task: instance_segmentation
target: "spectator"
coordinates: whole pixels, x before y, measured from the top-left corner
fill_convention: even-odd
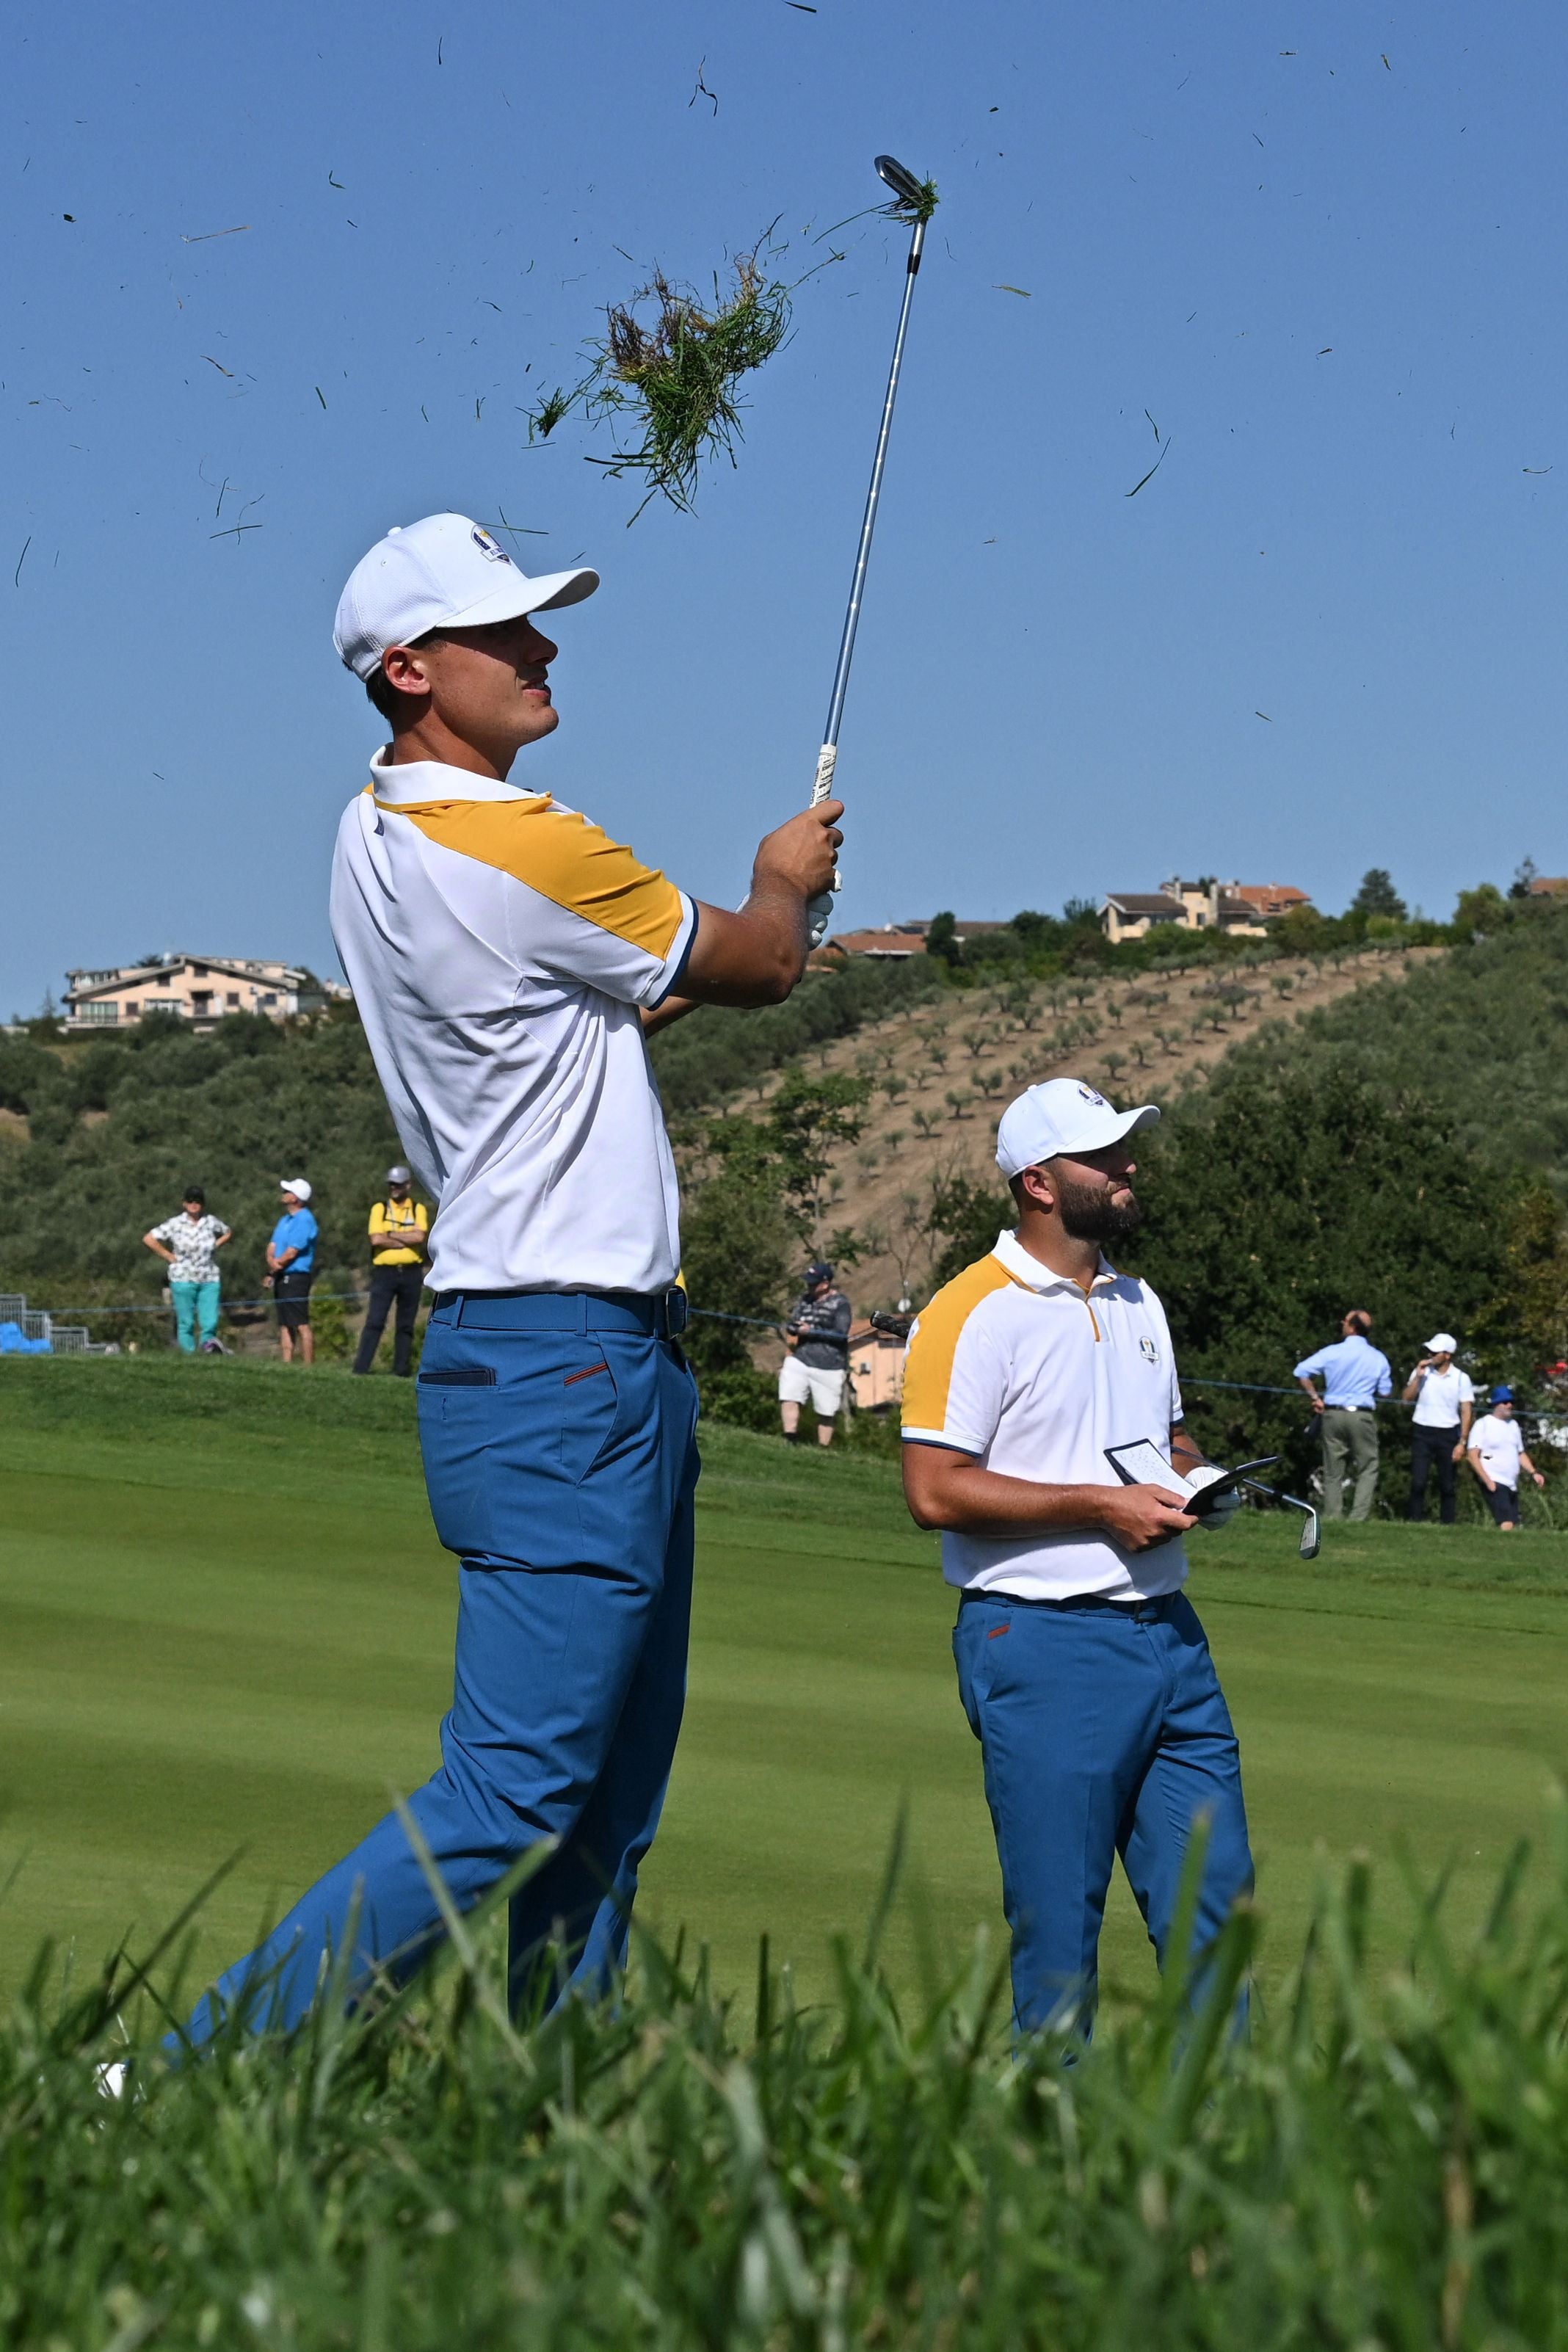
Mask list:
[[[1412,1522],[1424,1520],[1430,1470],[1436,1469],[1442,1524],[1454,1524],[1457,1515],[1457,1469],[1467,1450],[1475,1391],[1470,1379],[1453,1361],[1457,1339],[1442,1330],[1426,1343],[1427,1352],[1416,1365],[1403,1392],[1404,1401],[1414,1404],[1414,1440],[1408,1517]]]
[[[852,1320],[850,1302],[835,1286],[834,1268],[820,1262],[806,1268],[804,1292],[785,1326],[786,1358],[781,1369],[778,1387],[783,1431],[788,1442],[797,1442],[800,1406],[809,1399],[817,1416],[817,1442],[825,1448],[832,1444],[835,1419],[843,1403],[848,1360],[848,1335]]]
[[[267,1247],[268,1286],[272,1288],[277,1310],[281,1357],[285,1364],[292,1361],[296,1337],[303,1364],[313,1364],[313,1335],[309,1318],[309,1298],[314,1274],[314,1251],[320,1227],[308,1204],[311,1197],[311,1185],[302,1178],[284,1181],[280,1185],[283,1211]]]
[[[206,1213],[204,1189],[193,1184],[183,1193],[183,1211],[143,1234],[144,1245],[170,1265],[169,1286],[175,1314],[177,1343],[182,1352],[196,1352],[198,1329],[201,1353],[223,1353],[216,1337],[220,1298],[220,1276],[215,1255],[233,1235],[222,1220]]]
[[[1515,1402],[1511,1387],[1500,1384],[1492,1390],[1489,1411],[1477,1422],[1470,1434],[1468,1459],[1487,1495],[1488,1503],[1500,1531],[1514,1531],[1520,1524],[1519,1486],[1521,1469],[1528,1473],[1539,1489],[1545,1482],[1524,1449],[1522,1435],[1515,1420]]]
[[[388,1198],[373,1205],[368,1226],[373,1255],[369,1305],[353,1370],[357,1374],[370,1373],[391,1307],[395,1306],[394,1373],[407,1378],[411,1372],[413,1336],[423,1288],[429,1216],[425,1205],[412,1198],[410,1169],[397,1163],[387,1171]]]
[[[1317,1351],[1295,1366],[1295,1376],[1310,1399],[1321,1427],[1325,1517],[1337,1519],[1344,1516],[1343,1485],[1348,1475],[1355,1476],[1350,1519],[1363,1522],[1369,1517],[1376,1488],[1379,1459],[1375,1399],[1392,1393],[1392,1375],[1387,1358],[1370,1345],[1371,1317],[1363,1310],[1351,1310],[1342,1318],[1341,1341]],[[1324,1392],[1317,1391],[1310,1375],[1321,1372],[1324,1377]]]

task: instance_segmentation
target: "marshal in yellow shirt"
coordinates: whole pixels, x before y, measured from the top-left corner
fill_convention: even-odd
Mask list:
[[[416,1234],[422,1237],[428,1232],[429,1217],[425,1204],[411,1198],[403,1203],[378,1201],[371,1211],[368,1228],[373,1248],[373,1263],[378,1265],[404,1265],[423,1263],[425,1254],[422,1248],[408,1246],[405,1236]]]

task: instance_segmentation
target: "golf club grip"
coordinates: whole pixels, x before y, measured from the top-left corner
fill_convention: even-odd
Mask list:
[[[816,806],[833,793],[837,747],[833,743],[826,743],[819,751],[810,805]],[[830,888],[836,893],[842,888],[842,875],[835,866]]]

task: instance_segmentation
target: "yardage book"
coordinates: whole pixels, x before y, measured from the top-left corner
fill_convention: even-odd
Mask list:
[[[1123,1483],[1157,1485],[1180,1494],[1193,1516],[1206,1517],[1218,1502],[1242,1482],[1276,1463],[1279,1457],[1266,1457],[1244,1464],[1199,1487],[1175,1470],[1155,1442],[1145,1439],[1104,1449],[1106,1457]]]

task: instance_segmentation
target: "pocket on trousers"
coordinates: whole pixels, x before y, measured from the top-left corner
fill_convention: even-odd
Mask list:
[[[526,1370],[508,1357],[498,1369],[441,1365],[422,1370],[417,1383],[419,1424],[428,1496],[438,1538],[445,1548],[465,1558],[479,1557],[544,1570],[573,1568],[598,1556],[585,1542],[578,1508],[579,1487],[613,1440],[620,1401],[613,1371],[574,1382],[571,1375],[600,1364],[599,1351],[577,1339],[531,1346]]]
[[[417,1412],[427,1495],[437,1538],[445,1548],[459,1555],[486,1554],[493,1549],[488,1459],[494,1430],[495,1380],[479,1384],[436,1379],[421,1371],[417,1382]]]

